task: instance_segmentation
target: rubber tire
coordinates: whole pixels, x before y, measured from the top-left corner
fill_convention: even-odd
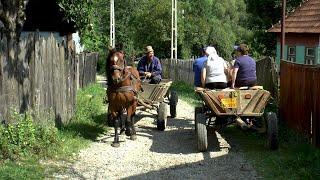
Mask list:
[[[268,125],[267,132],[267,144],[269,149],[272,150],[277,150],[279,145],[278,136],[278,120],[276,114],[272,112],[268,112],[266,115],[267,127]]]
[[[202,107],[198,107],[200,106],[196,107],[195,108],[195,115],[194,113],[195,117],[194,115],[195,123],[195,133],[197,133],[197,117],[196,119],[197,114],[204,112],[202,111]]]
[[[200,113],[196,115],[196,128],[197,146],[198,150],[201,152],[207,151],[208,145],[207,130],[206,123],[206,119],[205,114],[201,113]]]
[[[164,131],[166,127],[167,121],[167,104],[163,102],[161,103],[160,104],[158,110],[157,125],[157,129],[161,131]]]
[[[169,106],[170,104],[170,114],[172,118],[175,118],[177,114],[176,107],[177,107],[178,99],[178,95],[176,91],[170,91]]]

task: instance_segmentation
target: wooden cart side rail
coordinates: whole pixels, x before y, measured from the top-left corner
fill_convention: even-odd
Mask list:
[[[157,85],[154,86],[156,86],[152,92],[149,99],[152,101],[157,101],[161,98],[166,94],[168,90],[171,85],[171,82],[166,83]]]
[[[251,99],[249,103],[247,104],[246,105],[242,110],[241,113],[248,113],[253,112],[256,107],[261,100],[262,96],[263,98],[264,92],[262,91],[258,91],[253,94]]]
[[[262,112],[265,107],[267,104],[271,96],[270,92],[266,91],[264,91],[264,93],[262,97],[261,97],[259,102],[258,102],[256,107],[255,108],[252,112],[254,113],[258,113]]]
[[[212,110],[213,110],[216,115],[221,115],[220,111],[216,108],[221,106],[218,106],[220,105],[215,104],[215,102],[211,100],[211,99],[206,92],[200,92],[200,94],[203,100],[208,107]]]
[[[219,111],[219,113],[232,113],[232,110],[230,109],[221,107],[221,103],[222,104],[220,99],[218,99],[218,97],[214,95],[211,91],[208,91],[206,92],[208,96],[209,96],[212,101],[214,101],[214,103]]]

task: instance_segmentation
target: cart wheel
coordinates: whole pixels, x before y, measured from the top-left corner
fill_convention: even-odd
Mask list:
[[[196,126],[197,143],[198,150],[202,152],[205,151],[207,151],[208,145],[207,133],[206,122],[206,118],[204,114],[203,113],[198,113],[195,120],[196,122],[195,128]]]
[[[176,91],[170,91],[170,96],[169,100],[170,108],[170,114],[172,118],[175,118],[177,113],[176,112],[176,108],[178,100],[178,95]]]
[[[200,113],[202,113],[202,107],[195,107],[195,114],[194,118],[195,120],[195,134],[197,131],[197,122],[198,124],[197,115]]]
[[[275,113],[271,112],[268,112],[266,115],[267,127],[268,125],[267,134],[268,148],[272,150],[274,150],[278,149],[278,121]]]
[[[167,106],[166,108],[167,104],[163,102],[161,103],[160,103],[158,111],[157,125],[157,129],[161,131],[164,131],[166,127],[167,119]]]

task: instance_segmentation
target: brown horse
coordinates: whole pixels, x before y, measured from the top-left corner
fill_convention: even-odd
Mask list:
[[[134,124],[134,117],[137,105],[137,98],[136,96],[137,92],[141,90],[141,83],[139,73],[136,68],[131,67],[126,65],[123,52],[115,49],[111,49],[108,54],[106,68],[108,85],[107,94],[108,99],[109,103],[108,113],[110,113],[111,121],[115,122],[114,123],[115,134],[114,141],[112,144],[113,147],[119,147],[119,138],[118,127],[121,127],[122,123],[121,116],[125,110],[127,114],[125,124],[125,134],[130,137],[131,141],[136,139],[136,134]]]

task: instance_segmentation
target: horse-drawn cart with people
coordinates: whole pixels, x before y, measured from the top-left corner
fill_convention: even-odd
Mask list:
[[[213,132],[207,130],[218,130],[228,125],[235,123],[245,130],[250,129],[256,130],[260,133],[267,133],[267,143],[269,148],[273,150],[278,148],[278,130],[276,113],[271,112],[265,113],[264,110],[270,98],[270,93],[262,89],[261,85],[249,88],[215,90],[200,89],[196,91],[202,99],[203,105],[195,108],[195,127],[198,151],[206,151],[208,147],[208,143],[207,132]]]
[[[131,66],[127,66],[126,62],[124,58],[124,52],[120,49],[114,48],[109,50],[109,52],[106,63],[106,74],[108,83],[107,94],[108,109],[107,116],[107,124],[115,128],[115,137],[112,146],[119,147],[119,133],[125,132],[126,135],[132,140],[136,139],[135,123],[134,118],[137,109],[143,110],[146,109],[153,109],[157,110],[157,128],[163,131],[166,127],[168,103],[170,107],[170,113],[172,117],[176,117],[176,106],[178,101],[178,97],[176,93],[172,91],[168,91],[173,81],[163,79],[159,76],[155,76],[155,72],[151,71],[144,71]],[[154,61],[147,67],[151,69],[156,66]],[[142,71],[144,76],[142,80],[140,75]],[[157,65],[160,68],[159,75],[161,75],[161,66]],[[118,132],[118,128],[120,128],[120,132]]]

